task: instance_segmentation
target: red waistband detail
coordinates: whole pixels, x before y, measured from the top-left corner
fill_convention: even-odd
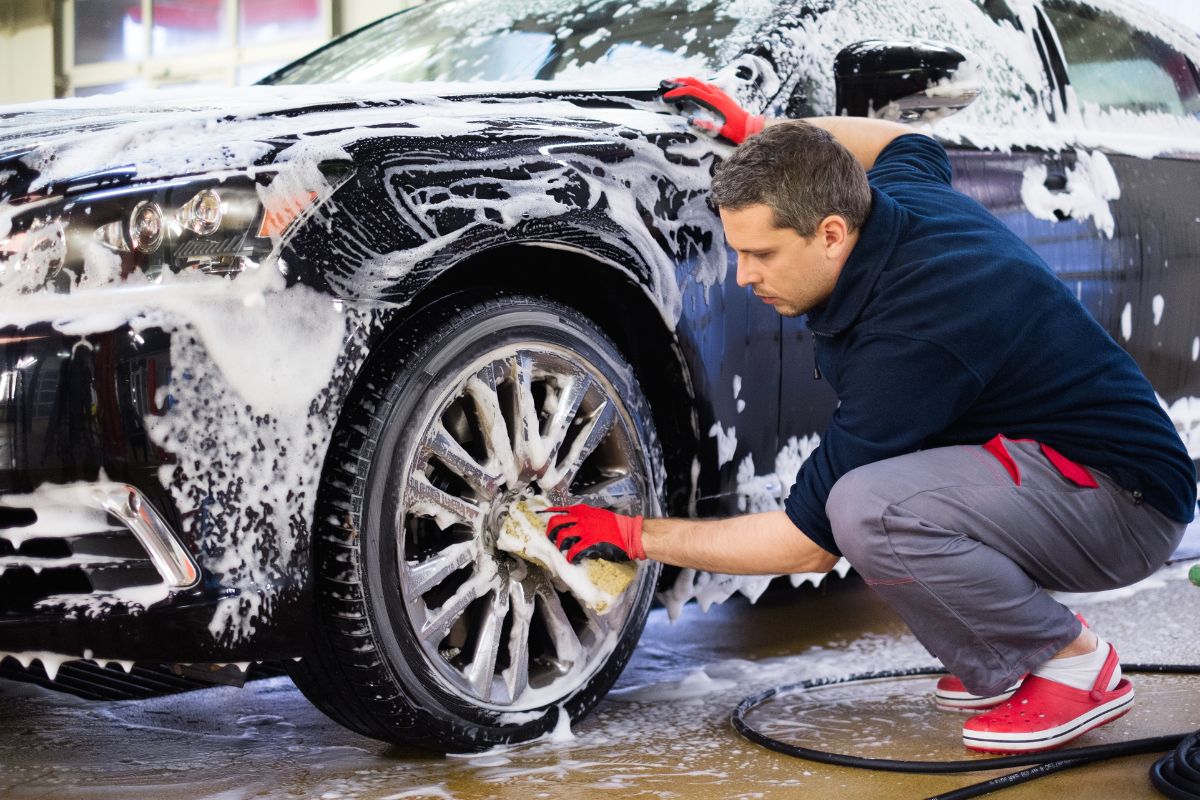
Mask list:
[[[1004,444],[1005,436],[998,434],[982,446],[982,447],[996,457],[1011,476],[1016,486],[1021,486],[1021,478],[1019,470],[1014,460],[1008,452]]]
[[[1069,459],[1048,445],[1038,442],[1041,451],[1062,476],[1081,487],[1088,488],[1097,488],[1098,484],[1088,469],[1082,465]],[[1004,441],[1036,441],[1031,439],[1010,440],[1002,434],[998,434],[982,446],[983,448],[996,457],[1013,479],[1015,485],[1021,486],[1020,471],[1014,460],[1005,447]]]

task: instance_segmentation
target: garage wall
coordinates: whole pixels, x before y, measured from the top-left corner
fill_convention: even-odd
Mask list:
[[[389,14],[417,4],[417,0],[341,0],[340,4],[335,2],[335,14],[334,23],[339,33],[348,32]]]
[[[0,0],[0,106],[56,97],[56,79],[58,71],[56,49],[61,46],[61,30],[55,26],[62,24],[61,0]],[[386,15],[416,4],[421,0],[331,0],[332,34],[337,35],[355,29]],[[68,81],[58,80],[59,85],[65,85]]]
[[[52,98],[55,94],[54,88],[55,70],[54,0],[0,0],[0,103],[13,103]]]

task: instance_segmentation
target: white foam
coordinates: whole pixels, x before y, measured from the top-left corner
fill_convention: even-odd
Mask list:
[[[738,686],[737,682],[727,678],[713,679],[703,667],[690,673],[681,680],[631,688],[612,692],[608,696],[616,700],[631,702],[657,702],[699,699],[714,693],[729,690]]]
[[[736,427],[732,426],[725,428],[718,422],[713,424],[709,431],[709,438],[717,438],[718,467],[723,466],[733,460],[737,447]]]
[[[1193,459],[1200,459],[1200,397],[1192,396],[1183,396],[1168,404],[1164,398],[1156,394],[1156,399],[1169,416],[1187,449],[1189,456]]]
[[[455,796],[441,783],[417,787],[381,797],[379,800],[414,800],[418,799],[425,800],[455,800]]]
[[[23,651],[19,652],[0,652],[0,659],[7,656],[14,658],[25,668],[29,668],[34,661],[41,664],[50,680],[56,680],[58,672],[63,664],[80,659],[78,655],[67,655],[58,653],[42,651]]]
[[[1034,217],[1055,222],[1060,216],[1081,220],[1091,219],[1098,230],[1111,240],[1115,231],[1115,221],[1110,208],[1110,201],[1118,199],[1121,193],[1119,183],[1108,159],[1102,152],[1088,153],[1080,150],[1075,166],[1066,170],[1066,188],[1060,191],[1051,191],[1045,184],[1049,172],[1045,164],[1032,164],[1025,169],[1021,187],[1021,197],[1026,207]]]

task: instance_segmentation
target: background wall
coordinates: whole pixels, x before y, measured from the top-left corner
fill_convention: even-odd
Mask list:
[[[55,67],[54,0],[0,0],[0,103],[11,103],[51,98],[55,96]]]
[[[353,30],[379,18],[415,4],[412,0],[344,0],[335,3],[334,16],[335,29],[340,33]]]

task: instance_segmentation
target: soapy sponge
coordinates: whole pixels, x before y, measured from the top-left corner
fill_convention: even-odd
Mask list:
[[[584,559],[578,564],[571,564],[546,535],[545,531],[550,515],[537,513],[550,505],[537,496],[515,500],[511,505],[497,540],[497,547],[545,569],[574,595],[584,605],[600,614],[604,614],[611,610],[616,601],[632,582],[636,574],[636,566],[631,562],[616,562],[599,559]]]

